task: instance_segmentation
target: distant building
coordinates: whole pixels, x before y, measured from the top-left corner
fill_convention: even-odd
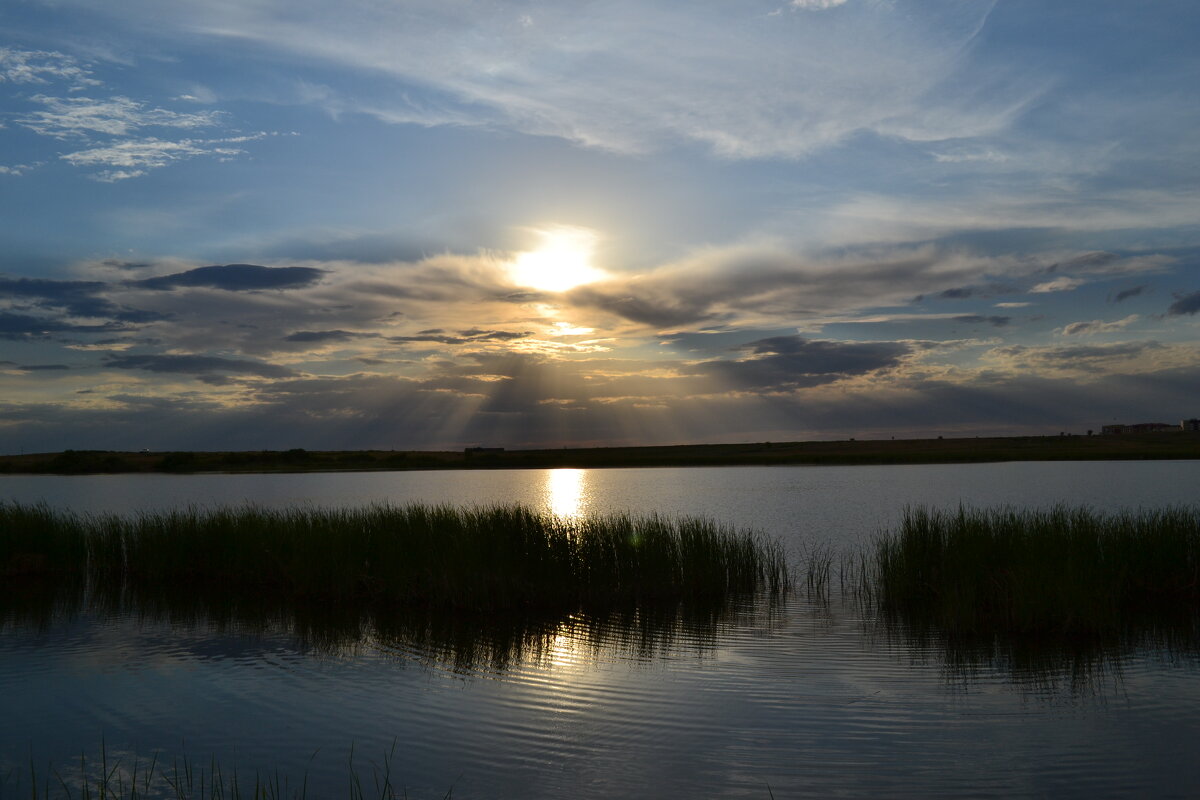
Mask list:
[[[487,447],[477,446],[475,447],[468,447],[463,450],[466,455],[483,454],[504,453],[504,447]]]
[[[1156,422],[1150,422],[1146,423],[1106,425],[1102,427],[1102,435],[1119,434],[1150,433],[1178,430],[1177,426],[1166,423]]]
[[[1158,422],[1151,422],[1149,423],[1141,423],[1130,425],[1127,432],[1136,433],[1148,433],[1170,431],[1177,430],[1176,426],[1170,424]]]
[[[1185,431],[1200,432],[1200,419],[1192,418],[1194,419],[1186,419],[1181,421],[1181,428]]]

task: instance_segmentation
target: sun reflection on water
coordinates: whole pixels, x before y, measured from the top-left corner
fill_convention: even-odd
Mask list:
[[[549,509],[555,516],[566,519],[576,519],[584,515],[588,504],[587,477],[587,470],[564,468],[547,470],[544,492]]]

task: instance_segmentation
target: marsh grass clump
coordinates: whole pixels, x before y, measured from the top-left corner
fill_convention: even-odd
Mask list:
[[[898,529],[877,538],[873,549],[860,563],[860,594],[878,610],[910,625],[931,627],[946,635],[1006,633],[1108,635],[1132,628],[1188,626],[1200,610],[1200,508],[1176,508],[1107,513],[1061,506],[1046,510],[989,509],[947,512],[918,508],[907,509]]]
[[[676,601],[745,593],[783,592],[789,582],[780,545],[706,520],[619,515],[571,520],[513,505],[477,508],[418,505],[272,510],[253,507],[179,510],[128,515],[83,515],[9,503],[0,506],[0,566],[43,585],[84,580],[92,591],[148,600],[173,594],[219,595],[233,603],[261,598],[338,606],[434,606],[487,611],[539,607],[565,608],[608,603]]]

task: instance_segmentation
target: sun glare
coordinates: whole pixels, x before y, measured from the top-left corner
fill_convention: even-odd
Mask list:
[[[552,515],[566,519],[573,519],[582,516],[587,503],[586,476],[585,470],[566,468],[559,468],[547,471],[545,486],[543,490]]]
[[[519,253],[510,268],[510,275],[513,281],[519,285],[547,292],[561,292],[607,277],[604,271],[592,265],[591,261],[597,239],[596,233],[586,228],[566,226],[557,226],[552,228],[535,230],[540,240],[537,249]]]

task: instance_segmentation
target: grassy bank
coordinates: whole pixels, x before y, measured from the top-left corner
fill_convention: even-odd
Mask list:
[[[554,609],[715,597],[736,593],[779,592],[788,584],[786,563],[780,545],[706,520],[617,515],[571,521],[517,506],[465,509],[423,506],[272,510],[254,508],[196,509],[124,516],[83,516],[44,507],[0,504],[0,571],[10,589],[85,584],[152,599],[181,593],[338,606],[433,606],[490,611],[538,607]]]
[[[1194,626],[1200,606],[1200,509],[1187,508],[1109,513],[1063,507],[1041,511],[1005,509],[943,511],[908,509],[898,529],[881,536],[860,562],[859,590],[881,613],[911,626],[930,628],[949,636],[1007,634],[1042,635],[1113,635],[1132,626]]]
[[[299,472],[356,470],[388,470],[573,468],[762,465],[841,465],[967,463],[1011,461],[1157,459],[1200,459],[1200,433],[1176,431],[1145,434],[947,438],[744,443],[665,446],[534,449],[512,449],[500,452],[373,450],[345,451],[311,451],[298,448],[278,451],[228,451],[136,452],[85,450],[0,456],[0,473],[78,474],[155,472],[176,473],[211,472]]]

